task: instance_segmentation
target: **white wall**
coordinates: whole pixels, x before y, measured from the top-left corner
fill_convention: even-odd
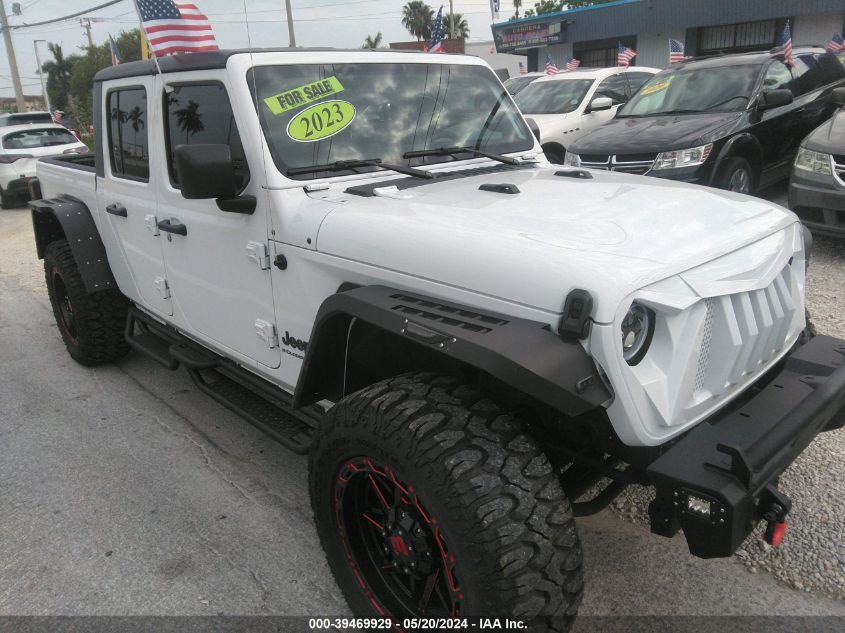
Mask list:
[[[519,61],[527,68],[527,56],[490,52],[492,50],[496,50],[492,41],[466,43],[465,48],[466,54],[479,57],[485,61],[495,70],[507,69],[510,77],[519,75]]]
[[[641,66],[657,68],[665,68],[669,66],[669,38],[673,38],[684,43],[685,34],[685,30],[681,29],[662,33],[652,33],[638,34],[636,48],[638,54],[634,61],[637,66]]]
[[[801,16],[796,17],[792,30],[793,40],[794,45],[826,45],[830,40],[833,34],[842,30],[845,17],[845,11],[836,13]]]

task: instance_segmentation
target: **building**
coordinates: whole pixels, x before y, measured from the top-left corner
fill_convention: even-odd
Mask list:
[[[24,95],[24,99],[26,111],[40,111],[45,109],[42,96],[28,95]],[[16,97],[0,97],[0,112],[17,112]]]
[[[494,24],[492,28],[497,51],[527,55],[527,66],[530,71],[541,70],[549,53],[560,68],[570,56],[579,59],[584,67],[616,66],[618,43],[638,51],[632,64],[659,68],[669,66],[669,37],[685,43],[685,55],[701,55],[769,49],[777,45],[785,24],[789,19],[794,45],[826,45],[834,33],[845,31],[845,0],[617,0],[608,3]]]

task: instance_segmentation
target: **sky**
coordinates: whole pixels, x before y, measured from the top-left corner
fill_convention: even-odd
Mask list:
[[[411,36],[401,25],[401,10],[407,0],[291,0],[297,46],[361,47],[366,36],[382,31],[385,42],[411,40]],[[209,17],[219,45],[224,48],[288,46],[285,0],[193,0]],[[25,94],[41,94],[33,41],[44,40],[60,44],[66,56],[76,52],[87,40],[78,18],[37,27],[12,29],[12,39]],[[107,0],[16,0],[22,7],[22,16],[12,16],[13,0],[0,0],[5,4],[11,27],[48,20],[102,4]],[[93,18],[92,35],[95,45],[106,41],[109,34],[116,35],[121,31],[136,28],[138,21],[132,0],[123,0],[116,5],[84,15]],[[463,14],[470,25],[470,41],[491,41],[489,0],[454,0],[454,10]],[[14,96],[4,41],[0,37],[0,96]],[[502,0],[500,19],[505,20],[514,12],[510,1]],[[51,58],[44,42],[39,45],[42,62]],[[436,11],[440,5],[439,0],[429,0],[428,4]],[[450,5],[444,0],[444,12],[448,11]]]

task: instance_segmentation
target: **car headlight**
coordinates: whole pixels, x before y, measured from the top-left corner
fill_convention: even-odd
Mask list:
[[[623,357],[628,364],[633,366],[639,363],[645,355],[651,342],[654,329],[655,316],[653,312],[641,304],[634,302],[629,309],[621,324],[621,337]]]
[[[831,176],[832,172],[830,155],[810,150],[800,146],[794,164],[795,169],[809,171],[817,174]]]
[[[703,146],[680,150],[676,150],[660,153],[657,157],[652,167],[653,170],[657,170],[678,168],[694,166],[703,164],[708,158],[714,145],[711,143]]]
[[[581,167],[580,155],[572,153],[567,151],[565,154],[564,165],[572,167]]]

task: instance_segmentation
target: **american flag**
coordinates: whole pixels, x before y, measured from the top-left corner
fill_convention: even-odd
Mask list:
[[[620,42],[618,46],[617,65],[621,67],[629,67],[632,59],[637,55],[636,51],[628,47],[624,46]]]
[[[441,5],[434,22],[431,41],[427,52],[442,52],[443,29],[442,24],[442,15],[443,5]]]
[[[572,58],[569,58],[566,63],[565,67],[567,71],[572,71],[577,70],[580,65],[580,60]]]
[[[55,124],[61,125],[63,117],[64,112],[60,110],[52,110],[50,114],[52,119]]]
[[[670,64],[686,60],[688,57],[684,55],[684,44],[676,39],[669,38],[669,56]]]
[[[787,19],[781,38],[780,45],[782,48],[782,53],[784,58],[784,62],[786,65],[791,67],[793,64],[793,48],[790,24]]]
[[[548,75],[554,75],[558,74],[558,69],[554,62],[550,53],[547,53],[547,58],[545,66],[545,73]]]
[[[520,75],[526,75],[528,71],[524,64],[521,62],[519,62],[519,71]]]
[[[114,40],[110,34],[109,36],[109,45],[111,57],[112,65],[114,66],[120,64],[122,60],[121,60],[119,52],[116,44]]]
[[[834,53],[845,52],[845,42],[841,33],[834,33],[830,41],[826,46],[827,50]]]
[[[190,52],[213,51],[219,48],[207,17],[192,3],[175,2],[171,0],[136,0],[139,15],[152,52],[157,58],[176,52]]]

